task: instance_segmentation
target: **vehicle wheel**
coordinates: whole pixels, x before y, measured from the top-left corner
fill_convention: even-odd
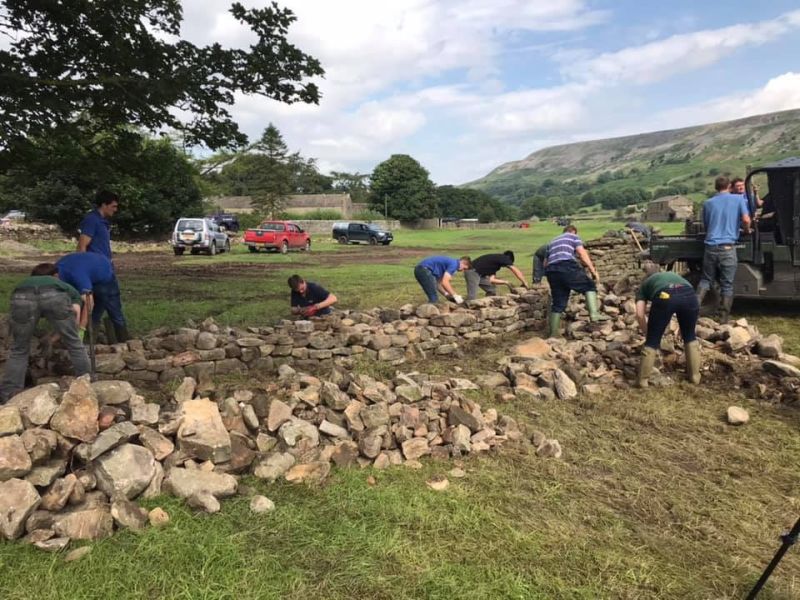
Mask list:
[[[217,243],[213,242],[212,243],[208,251],[208,252],[210,256],[215,256],[217,253],[217,249],[216,244]]]
[[[339,236],[338,241],[341,244],[347,244],[348,242],[347,237],[345,236]]]
[[[192,247],[191,251],[190,251],[192,255],[197,255],[199,253],[199,249],[193,248]]]
[[[281,254],[288,254],[289,248],[288,243],[285,239],[280,246],[280,250]]]
[[[386,242],[382,242],[382,245],[387,246],[391,243],[388,241],[384,241]]]
[[[180,256],[184,254],[185,249],[181,247],[174,247],[176,248],[173,248],[175,256]]]
[[[249,246],[248,247],[249,252],[253,253],[257,253],[258,251],[257,247]]]
[[[369,242],[370,245],[377,245],[377,238],[373,237],[370,237]]]
[[[230,240],[225,241],[224,252],[228,253],[231,251],[231,247]]]
[[[305,253],[306,252],[310,252],[311,248],[311,240],[306,240],[306,242],[304,248]]]

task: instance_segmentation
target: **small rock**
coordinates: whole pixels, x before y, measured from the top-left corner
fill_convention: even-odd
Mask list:
[[[197,388],[197,383],[195,379],[191,377],[185,377],[174,393],[174,398],[176,403],[180,404],[193,398]]]
[[[38,549],[49,552],[58,552],[63,550],[68,546],[71,541],[69,537],[60,537],[56,538],[52,538],[44,541],[38,541],[33,544]]]
[[[0,481],[6,481],[13,478],[23,477],[32,470],[32,462],[28,453],[21,439],[17,434],[0,437]]]
[[[136,424],[149,425],[157,425],[159,420],[160,406],[155,403],[147,403],[139,405],[133,406],[131,410],[131,421]]]
[[[744,424],[748,422],[750,418],[748,411],[743,408],[736,406],[730,406],[727,410],[727,419],[729,424],[734,425],[740,425]]]
[[[558,440],[552,439],[554,440],[547,440],[538,447],[536,452],[537,456],[544,457],[560,458],[562,454],[562,449]]]
[[[61,402],[50,420],[50,428],[67,437],[89,443],[94,441],[99,431],[98,423],[99,409],[99,404],[88,375],[85,375],[74,380],[68,391],[63,396]]]
[[[401,445],[403,454],[407,461],[418,459],[425,455],[430,454],[430,448],[425,438],[414,438],[404,441]]]
[[[462,469],[458,467],[455,467],[448,472],[448,475],[454,478],[462,478],[466,476],[466,472]]]
[[[83,546],[70,551],[64,558],[64,562],[73,562],[78,560],[82,558],[91,553],[93,547],[89,546]]]
[[[260,514],[273,511],[275,508],[274,502],[268,498],[262,495],[255,495],[251,500],[250,505],[250,509],[253,513]]]
[[[181,405],[181,411],[183,418],[177,433],[177,439],[179,448],[190,456],[204,460],[210,460],[216,463],[227,462],[231,457],[231,442],[229,434],[224,425],[217,404],[205,399],[185,400]]]
[[[262,459],[256,466],[254,470],[254,475],[260,479],[264,479],[271,482],[276,480],[295,464],[295,458],[291,454],[276,452]]]
[[[256,431],[260,428],[260,423],[257,415],[253,406],[249,404],[245,404],[245,405],[242,409],[241,414],[246,426],[250,429]]]
[[[787,363],[774,360],[767,360],[763,362],[764,370],[772,374],[779,376],[800,377],[800,369]]]
[[[330,471],[330,463],[317,461],[311,463],[295,465],[286,472],[285,477],[287,481],[295,483],[300,482],[321,483],[328,475]]]
[[[24,391],[14,396],[8,404],[19,408],[23,422],[26,428],[34,426],[44,426],[48,424],[53,414],[59,406],[57,401],[61,394],[58,384],[54,383],[47,383]]]
[[[40,506],[41,510],[47,510],[52,512],[56,512],[60,510],[65,506],[77,483],[77,477],[72,473],[70,473],[63,478],[57,479],[43,497]]]
[[[168,513],[161,508],[157,507],[148,512],[148,519],[151,526],[156,527],[160,527],[165,525],[169,523],[170,519]]]
[[[267,421],[267,427],[269,431],[275,431],[292,418],[292,410],[290,406],[278,399],[274,399],[270,405]]]
[[[148,521],[148,513],[136,503],[130,500],[122,498],[116,498],[111,506],[111,515],[119,527],[137,530],[144,528]]]
[[[40,503],[41,499],[38,493],[32,484],[24,480],[13,478],[0,484],[0,534],[7,539],[12,540],[17,538],[23,533],[27,519],[36,509]]]
[[[213,495],[220,498],[232,496],[236,493],[238,483],[235,477],[228,474],[187,469],[176,467],[169,470],[162,487],[166,491],[178,497],[187,498],[200,491],[208,491]]]
[[[219,502],[214,495],[207,491],[198,491],[187,498],[187,503],[190,507],[198,509],[210,514],[219,512],[221,507]]]
[[[100,539],[110,536],[113,531],[113,519],[107,506],[97,506],[89,509],[73,511],[57,515],[52,526],[58,535],[76,539]]]
[[[425,482],[432,490],[437,491],[442,491],[446,490],[449,486],[449,481],[446,477],[439,475],[440,476],[435,476]]]
[[[0,437],[15,434],[19,434],[23,432],[24,428],[19,407],[12,405],[7,405],[5,406],[0,406]]]

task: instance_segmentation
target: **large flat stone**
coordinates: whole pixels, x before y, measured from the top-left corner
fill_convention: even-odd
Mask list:
[[[55,458],[35,467],[26,475],[25,480],[38,487],[44,488],[49,486],[59,477],[65,473],[67,463],[67,459],[63,458]]]
[[[4,482],[0,483],[0,534],[7,539],[15,539],[21,536],[25,529],[26,520],[37,508],[41,500],[39,494],[31,483],[23,480],[14,478]]]
[[[238,486],[236,478],[228,474],[202,471],[197,469],[188,469],[175,467],[170,470],[163,484],[163,490],[178,497],[187,498],[197,493],[205,491],[218,498],[227,497],[234,495]]]
[[[215,463],[227,462],[231,458],[231,442],[229,434],[224,425],[217,404],[205,399],[185,400],[181,405],[182,421],[177,433],[178,447],[188,455],[203,460],[210,460]]]
[[[54,518],[53,528],[58,535],[77,540],[94,540],[109,537],[113,532],[113,519],[109,508],[106,504],[82,510],[76,510],[58,515]]]
[[[116,380],[106,380],[104,381],[97,381],[92,383],[92,387],[96,395],[100,405],[116,405],[128,403],[132,397],[137,393],[132,384],[126,381]]]
[[[84,442],[93,442],[98,433],[99,404],[95,393],[91,386],[88,375],[77,378],[72,384],[69,389],[63,396],[61,402],[50,421],[50,428],[60,433],[65,437],[77,439]]]
[[[550,345],[543,339],[539,337],[533,337],[512,347],[509,355],[522,358],[546,358],[549,356],[551,349]]]
[[[143,446],[150,450],[158,462],[163,460],[174,451],[174,443],[168,438],[152,428],[140,424],[139,429],[139,440]]]
[[[139,435],[139,430],[134,424],[128,421],[124,421],[116,424],[101,432],[92,444],[81,444],[76,448],[75,453],[79,458],[85,462],[89,462],[94,460],[114,448],[133,439]]]
[[[99,457],[95,462],[95,473],[97,480],[97,487],[109,496],[113,498],[120,495],[130,499],[135,498],[145,490],[156,472],[154,455],[146,448],[128,443],[118,447]]]

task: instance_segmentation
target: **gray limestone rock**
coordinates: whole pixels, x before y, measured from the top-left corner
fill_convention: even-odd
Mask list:
[[[95,473],[97,480],[97,487],[110,497],[123,496],[128,499],[133,499],[143,492],[148,486],[156,472],[155,459],[152,453],[144,447],[128,443],[114,449],[98,458],[95,462]]]
[[[235,477],[231,475],[211,471],[191,470],[177,467],[169,470],[162,487],[167,492],[182,498],[188,498],[198,492],[205,491],[219,498],[232,496],[236,493],[237,481]]]
[[[0,483],[0,534],[7,539],[12,540],[21,536],[25,529],[27,519],[36,509],[41,501],[39,494],[31,483],[23,480],[14,478]]]
[[[19,435],[9,435],[4,437],[0,438],[0,481],[6,481],[13,478],[24,477],[32,468],[32,462]]]

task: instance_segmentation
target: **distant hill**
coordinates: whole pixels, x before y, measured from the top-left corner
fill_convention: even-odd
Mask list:
[[[536,151],[524,159],[503,164],[481,179],[464,185],[477,188],[517,205],[535,195],[552,196],[556,194],[564,198],[583,195],[588,191],[622,190],[635,188],[649,192],[664,191],[676,186],[684,193],[703,195],[709,190],[713,174],[721,171],[743,176],[747,165],[757,165],[788,156],[800,155],[800,109],[693,127],[555,146]]]

